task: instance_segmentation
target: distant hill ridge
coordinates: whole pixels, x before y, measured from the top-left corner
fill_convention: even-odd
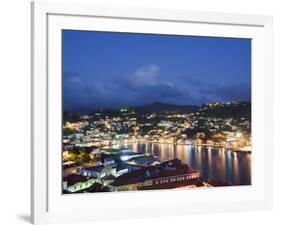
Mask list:
[[[129,106],[128,109],[132,109],[141,113],[149,113],[156,112],[154,113],[170,112],[174,112],[186,114],[191,113],[198,112],[206,117],[221,118],[232,118],[237,119],[244,118],[251,121],[251,102],[240,102],[233,104],[226,104],[224,103],[216,106],[210,107],[206,104],[201,105],[203,106],[189,105],[179,105],[167,103],[158,102],[154,102],[154,103],[137,106]],[[68,118],[70,121],[79,119],[79,114],[73,113],[75,114],[64,112],[64,119]],[[119,113],[120,108],[116,109],[103,109],[102,111],[110,114],[114,114]],[[91,112],[94,113],[100,111],[100,110]]]
[[[196,111],[200,108],[199,106],[191,105],[178,105],[166,103],[156,102],[153,103],[135,107],[133,107],[137,110],[148,112],[153,112],[158,113],[168,111],[175,111],[181,113],[191,113]]]
[[[248,120],[251,120],[251,103],[249,102],[242,101],[240,102],[235,104],[231,104],[229,105],[225,104],[221,106],[209,107],[205,108],[204,106],[201,112],[203,112],[205,116],[217,118],[232,118],[237,119],[244,118]]]
[[[169,112],[187,113],[200,112],[200,114],[204,114],[205,116],[217,118],[233,118],[235,119],[244,118],[248,120],[251,120],[251,103],[249,102],[240,102],[233,104],[229,104],[231,105],[224,104],[213,107],[204,107],[204,105],[201,107],[193,105],[178,105],[166,103],[156,102],[155,103],[143,105],[142,106],[134,107],[136,110],[144,112],[153,112],[157,113],[166,112],[171,111]]]

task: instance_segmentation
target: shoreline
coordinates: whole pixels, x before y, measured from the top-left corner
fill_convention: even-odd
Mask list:
[[[223,148],[229,150],[233,151],[234,152],[250,153],[253,151],[251,150],[246,150],[240,149],[228,148],[224,146],[220,145],[203,144],[187,143],[174,143],[166,142],[148,141],[117,141],[117,143],[128,144],[143,144],[147,143],[152,144],[163,144],[180,145],[187,145],[199,147],[207,147],[223,149]]]

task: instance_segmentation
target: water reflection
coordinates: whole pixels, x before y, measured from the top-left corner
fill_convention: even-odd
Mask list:
[[[186,145],[164,144],[142,143],[135,143],[133,144],[127,144],[121,147],[128,147],[132,148],[136,152],[142,152],[148,154],[152,154],[159,157],[163,161],[172,159],[177,158],[181,160],[189,165],[194,169],[199,170],[204,180],[217,179],[231,182],[234,185],[247,185],[251,184],[251,153],[244,153],[234,152],[230,150],[224,149],[220,149],[209,147]]]

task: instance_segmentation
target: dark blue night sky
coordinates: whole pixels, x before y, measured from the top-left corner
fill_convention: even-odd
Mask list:
[[[102,32],[70,31],[63,31],[63,91],[64,111],[79,112],[91,111],[100,108],[113,108],[140,105],[158,102],[186,105],[200,105],[207,102],[242,100],[250,101],[251,97],[251,39],[218,38],[164,35],[133,34]]]

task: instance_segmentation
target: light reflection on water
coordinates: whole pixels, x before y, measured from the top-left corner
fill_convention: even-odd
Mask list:
[[[199,146],[185,145],[165,144],[145,143],[125,144],[120,147],[127,147],[132,148],[133,151],[138,152],[142,152],[148,154],[152,154],[159,157],[160,161],[164,161],[176,158],[180,159],[183,163],[187,163],[192,168],[200,171],[202,178],[207,181],[208,180],[213,179],[231,182],[234,185],[251,185],[251,153],[234,152],[230,150]]]

